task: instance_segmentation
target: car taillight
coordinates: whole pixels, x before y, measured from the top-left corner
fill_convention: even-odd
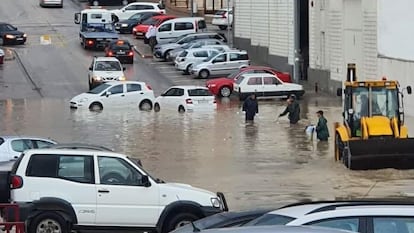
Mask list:
[[[216,104],[217,102],[215,98],[214,97],[213,103]]]
[[[108,54],[108,56],[113,56],[113,52],[111,51],[109,51]]]
[[[222,15],[222,18],[228,18],[226,17],[226,13],[225,11]]]
[[[150,85],[146,84],[147,89],[152,90],[152,87]]]
[[[192,99],[186,99],[186,104],[193,104],[193,103]]]
[[[128,56],[133,56],[134,55],[133,51],[130,51],[128,54]]]
[[[22,187],[23,185],[23,180],[20,176],[14,175],[12,176],[11,177],[11,189],[18,189]]]
[[[138,31],[137,30],[134,26],[133,31],[134,32]]]

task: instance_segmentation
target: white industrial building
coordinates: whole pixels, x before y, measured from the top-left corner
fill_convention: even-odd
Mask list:
[[[414,6],[414,1],[409,0],[297,0],[300,4],[300,29],[298,33],[301,40],[300,45],[303,59],[307,62],[304,71],[308,75],[302,75],[310,85],[318,84],[319,89],[334,93],[337,87],[341,87],[342,83],[346,78],[347,64],[353,63],[357,64],[357,76],[360,80],[369,79],[379,79],[384,76],[400,81],[401,86],[413,85],[410,79],[414,72],[414,44],[412,40],[414,33],[414,29],[411,25],[414,19],[414,15],[411,11]],[[294,17],[294,0],[236,0],[234,5],[235,9],[234,31],[235,41],[235,46],[248,50],[253,59],[258,59],[281,70],[293,72],[294,59],[294,34],[295,30]],[[414,115],[414,97],[405,95],[406,112],[410,115]],[[304,23],[304,15],[307,19],[307,24]]]

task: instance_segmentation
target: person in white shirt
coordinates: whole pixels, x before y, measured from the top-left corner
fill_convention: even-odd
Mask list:
[[[156,44],[157,44],[156,35],[156,27],[153,23],[152,25],[150,25],[146,34],[145,35],[146,39],[148,40],[149,46],[150,46],[152,51],[153,51]]]

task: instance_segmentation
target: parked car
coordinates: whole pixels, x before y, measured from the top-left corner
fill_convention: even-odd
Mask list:
[[[216,11],[212,20],[212,25],[218,26],[221,30],[226,30],[228,26],[232,26],[233,24],[233,11],[230,7],[229,9],[225,8],[223,9]]]
[[[20,220],[25,223],[28,232],[50,232],[69,233],[75,229],[79,231],[90,230],[94,231],[103,229],[107,232],[118,232],[123,230],[167,233],[186,223],[192,222],[207,216],[228,210],[224,195],[193,187],[186,184],[168,183],[151,175],[125,155],[107,151],[87,150],[51,149],[34,149],[26,151],[24,156],[20,156],[11,173],[0,172],[0,203],[7,202],[6,194],[10,193],[10,201],[19,206]],[[7,222],[16,221],[13,214],[6,215],[5,211],[1,211],[2,218]]]
[[[188,224],[174,230],[170,233],[193,233],[194,231],[218,228],[236,227],[241,226],[246,223],[256,218],[257,218],[270,211],[269,209],[261,209],[257,210],[253,210],[236,212],[225,212],[216,214],[196,221],[192,224]]]
[[[215,97],[209,92],[207,88],[199,86],[191,86],[174,86],[170,88],[160,96],[155,99],[154,107],[154,111],[158,112],[162,109],[171,109],[180,112],[199,110],[215,110],[217,107]]]
[[[414,219],[414,203],[409,200],[361,200],[359,201],[345,201],[341,202],[335,201],[300,203],[289,205],[268,213],[250,222],[245,224],[245,226],[283,225],[294,226],[308,225],[341,229],[347,230],[355,232],[366,233],[392,232],[396,233],[403,232],[410,232],[406,229],[411,229]]]
[[[157,27],[156,37],[158,44],[163,44],[173,42],[181,36],[189,34],[194,33],[204,32],[207,28],[206,23],[204,18],[200,17],[181,17],[175,19],[164,22]]]
[[[89,68],[88,76],[89,88],[90,90],[102,83],[110,81],[122,81],[127,80],[124,73],[125,67],[123,67],[118,59],[114,57],[94,57],[92,62]]]
[[[110,5],[124,5],[124,6],[132,2],[134,2],[137,0],[87,0],[90,6]]]
[[[132,33],[135,26],[143,22],[149,18],[154,17],[152,16],[162,15],[162,13],[153,11],[154,12],[151,11],[147,12],[142,12],[136,13],[130,17],[128,19],[119,21],[115,23],[115,30],[120,32],[121,33]]]
[[[95,111],[99,111],[111,107],[136,107],[141,110],[151,110],[154,102],[154,94],[152,88],[144,82],[130,81],[113,81],[102,84],[91,90],[85,93],[80,94],[74,97],[70,101],[70,109],[86,108]]]
[[[177,57],[175,61],[175,66],[177,70],[183,71],[184,74],[189,74],[192,66],[201,62],[209,57],[216,55],[220,53],[221,52],[215,49],[201,48],[197,48],[195,49],[189,49],[181,52],[181,54]]]
[[[26,42],[27,36],[26,34],[18,30],[17,28],[10,24],[2,22],[0,22],[0,45],[22,44],[24,44]]]
[[[201,63],[195,65],[190,68],[190,72],[196,77],[203,78],[209,78],[210,76],[223,75],[227,75],[232,73],[242,68],[249,66],[250,64],[249,55],[248,57],[247,51],[241,50],[233,50],[227,51],[210,57],[206,59]]]
[[[156,58],[160,58],[165,60],[169,60],[170,58],[170,52],[174,49],[191,42],[196,40],[205,39],[217,39],[224,42],[227,42],[227,39],[222,35],[215,32],[203,32],[199,33],[194,33],[183,35],[179,37],[175,40],[173,42],[162,44],[157,44],[154,48],[154,55]]]
[[[3,64],[4,63],[4,59],[5,55],[4,50],[0,49],[0,64]]]
[[[128,19],[129,18],[136,13],[145,12],[151,11],[151,12],[155,11],[164,14],[166,13],[165,9],[163,9],[161,5],[157,3],[147,2],[134,2],[125,6],[120,9],[111,10],[115,17],[114,16],[115,21],[119,21]]]
[[[200,232],[204,233],[354,233],[356,232],[335,229],[322,227],[300,226],[263,226],[259,227],[238,227],[225,229],[219,228],[200,231]]]
[[[18,158],[22,152],[28,149],[39,148],[44,148],[57,143],[50,139],[41,138],[37,137],[19,136],[0,136],[0,162],[13,160]]]
[[[62,8],[63,6],[63,0],[39,0],[39,4],[41,7],[45,7],[49,6],[54,7],[58,7]]]
[[[176,18],[176,16],[168,15],[159,15],[147,19],[133,28],[133,34],[134,34],[136,38],[144,38],[150,26],[150,25],[154,25],[157,27],[164,22],[168,20]]]
[[[228,97],[232,94],[233,90],[233,84],[240,76],[244,74],[255,73],[267,73],[275,75],[282,81],[287,83],[291,83],[291,77],[289,73],[284,73],[276,70],[270,67],[260,66],[248,66],[237,71],[233,73],[226,77],[212,79],[207,81],[206,85],[213,94],[223,97]]]
[[[298,99],[302,97],[305,92],[302,85],[293,83],[285,83],[280,80],[276,75],[264,73],[252,73],[250,74],[243,74],[234,82],[233,87],[233,92],[238,95],[240,100],[245,100],[249,95],[254,94],[258,97],[281,97],[279,96],[287,97],[291,95],[295,95]]]
[[[115,57],[122,63],[126,63],[133,64],[134,60],[134,53],[133,46],[126,40],[116,40],[118,41],[113,41],[108,44],[105,48],[105,55],[108,57]]]
[[[171,61],[174,61],[176,58],[182,51],[195,48],[200,48],[209,45],[225,45],[228,47],[222,40],[214,39],[198,39],[200,40],[195,40],[183,45],[178,47],[179,48],[174,49],[169,53],[169,57]]]

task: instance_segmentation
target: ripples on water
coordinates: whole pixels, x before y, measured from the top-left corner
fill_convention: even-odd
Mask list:
[[[187,183],[213,191],[222,191],[226,194],[231,207],[235,209],[274,205],[278,203],[306,198],[319,199],[342,197],[362,197],[368,194],[373,196],[398,195],[409,193],[413,171],[398,171],[391,169],[376,171],[348,171],[341,165],[333,161],[333,142],[331,138],[329,143],[319,142],[305,134],[304,130],[307,125],[317,121],[315,111],[323,109],[328,120],[332,136],[332,124],[340,118],[339,102],[328,98],[317,97],[301,101],[302,119],[298,125],[290,126],[286,117],[280,119],[279,124],[275,121],[278,114],[284,110],[285,102],[280,100],[264,100],[259,102],[259,114],[253,125],[245,125],[239,101],[224,99],[219,103],[217,113],[190,113],[180,114],[174,111],[148,112],[141,112],[136,109],[106,109],[100,113],[83,110],[73,111],[69,109],[67,100],[46,99],[22,100],[8,100],[0,102],[1,122],[1,134],[26,135],[49,137],[61,142],[82,142],[102,145],[113,148],[118,151],[141,159],[145,168],[153,174],[165,180]]]

